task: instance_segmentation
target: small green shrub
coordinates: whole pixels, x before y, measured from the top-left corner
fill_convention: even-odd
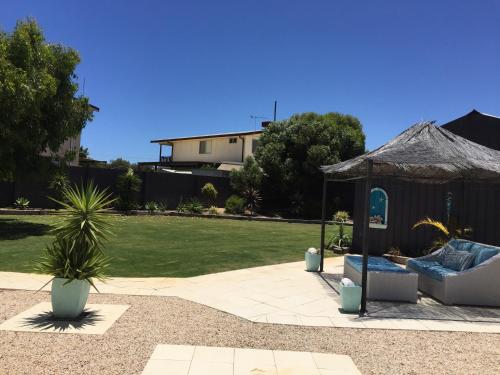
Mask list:
[[[15,207],[21,210],[27,209],[29,206],[30,202],[27,198],[21,197],[19,197],[15,200],[14,205]]]
[[[236,195],[232,195],[226,200],[225,207],[225,212],[231,214],[243,214],[245,209],[245,205],[246,205],[245,199]]]
[[[119,197],[117,201],[117,209],[124,211],[129,211],[138,208],[138,204],[136,200],[136,194],[140,191],[141,187],[142,181],[136,174],[135,176],[133,169],[129,168],[127,172],[119,176],[117,179],[116,187],[117,187]]]
[[[203,212],[203,205],[198,199],[194,198],[191,199],[185,202],[180,202],[177,208],[177,212],[184,213],[192,213],[199,214]]]
[[[148,201],[150,202],[146,202],[144,206],[147,211],[149,211],[149,213],[152,213],[158,210],[159,208],[157,203],[153,201]]]
[[[215,201],[217,197],[218,193],[216,189],[212,183],[207,183],[202,187],[201,191],[202,195],[207,203],[208,205],[212,205]]]
[[[162,212],[168,211],[167,210],[167,206],[166,202],[159,202],[158,205],[158,210]]]
[[[333,217],[334,224],[338,226],[337,232],[333,234],[329,241],[327,245],[328,248],[333,248],[334,246],[343,247],[347,247],[351,245],[351,237],[345,233],[344,226],[348,219],[349,221],[349,213],[345,211],[337,211]]]
[[[52,178],[50,182],[49,183],[49,189],[53,191],[54,195],[54,198],[60,201],[64,200],[64,192],[69,186],[70,182],[68,177],[65,173],[61,172],[57,172]]]
[[[216,206],[212,206],[207,210],[208,214],[213,215],[218,215],[219,213]]]

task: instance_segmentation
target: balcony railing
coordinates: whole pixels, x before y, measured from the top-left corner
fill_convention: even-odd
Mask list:
[[[171,163],[172,161],[172,157],[170,156],[161,156],[160,158],[160,162],[163,163]]]

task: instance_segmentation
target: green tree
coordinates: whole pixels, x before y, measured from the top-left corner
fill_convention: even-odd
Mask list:
[[[90,154],[88,148],[81,146],[80,145],[79,154],[79,159],[81,160],[85,160],[90,158]]]
[[[331,164],[346,160],[361,154],[365,151],[365,138],[360,121],[355,117],[338,113],[327,113],[322,115],[314,113],[295,114],[287,120],[274,122],[265,128],[259,140],[259,144],[255,156],[257,161],[264,172],[263,186],[264,196],[278,200],[282,199],[279,205],[295,208],[302,216],[317,216],[320,211],[320,203],[321,187],[323,176],[319,169],[321,165]]]
[[[243,167],[239,170],[233,169],[230,173],[230,184],[238,193],[242,194],[246,190],[250,188],[257,190],[261,189],[263,174],[262,170],[259,166],[256,161],[252,156],[249,156],[245,159]]]
[[[46,42],[42,31],[34,20],[29,19],[24,21],[18,21],[12,33],[0,32],[0,161],[0,179],[12,179],[19,171],[36,169],[41,160],[40,153],[47,149],[58,150],[61,144],[69,137],[76,136],[93,117],[88,98],[77,95],[78,87],[75,69],[80,61],[79,52],[61,45]]]
[[[117,201],[117,208],[124,211],[129,211],[138,208],[137,197],[137,193],[140,192],[142,184],[142,180],[135,174],[132,168],[129,168],[126,172],[118,177],[116,182],[116,186],[118,193],[119,197]]]
[[[112,168],[121,169],[127,169],[132,168],[135,166],[128,161],[122,158],[116,158],[118,159],[111,160],[108,165],[108,167]]]

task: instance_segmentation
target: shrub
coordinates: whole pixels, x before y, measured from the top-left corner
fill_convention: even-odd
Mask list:
[[[207,210],[208,214],[213,215],[217,215],[219,214],[218,210],[216,206],[212,206]]]
[[[244,213],[245,205],[245,199],[236,195],[232,195],[226,200],[225,207],[225,212],[231,214],[242,214]]]
[[[260,194],[260,193],[257,189],[250,187],[245,190],[244,190],[242,194],[245,199],[246,203],[246,207],[250,212],[252,216],[255,212],[260,206],[260,204],[262,200]]]
[[[248,156],[244,162],[243,168],[239,170],[232,170],[230,173],[230,184],[238,193],[242,194],[246,190],[250,188],[260,190],[263,177],[263,173],[261,169],[255,160],[252,156]]]
[[[19,197],[15,200],[14,205],[15,207],[21,210],[27,209],[29,206],[30,202],[27,198],[21,197]]]
[[[65,198],[63,198],[64,191],[68,188],[70,183],[69,179],[67,175],[61,172],[57,172],[52,178],[50,182],[49,183],[49,189],[53,191],[54,195],[54,196],[57,200],[61,201]]]
[[[158,210],[162,212],[165,212],[167,210],[167,206],[166,202],[159,202],[158,205]]]
[[[136,193],[140,192],[142,181],[136,174],[135,176],[133,169],[129,168],[127,172],[123,174],[118,177],[116,185],[118,192],[119,197],[117,201],[117,208],[124,211],[129,211],[138,207],[136,199],[135,200]]]
[[[203,206],[201,202],[197,199],[193,198],[185,202],[180,202],[177,208],[177,211],[181,213],[192,213],[199,214],[203,212]]]
[[[44,255],[36,270],[50,274],[55,277],[73,280],[87,280],[94,286],[92,278],[103,279],[105,270],[109,264],[109,259],[102,253],[102,246],[105,240],[111,235],[109,219],[104,213],[105,208],[109,206],[113,201],[106,190],[100,191],[91,182],[84,187],[66,188],[63,192],[64,201],[53,200],[62,205],[64,209],[62,221],[58,223],[52,232],[55,236],[55,241],[47,247]]]
[[[329,241],[327,245],[328,248],[332,248],[334,246],[343,247],[350,246],[351,242],[351,237],[347,234],[346,234],[344,230],[344,226],[345,222],[349,219],[349,214],[345,211],[338,211],[334,214],[333,219],[334,223],[338,226],[337,232],[333,234]]]
[[[208,205],[212,205],[215,201],[217,197],[218,193],[216,189],[212,183],[207,183],[202,187],[201,191],[202,195],[206,201]]]
[[[144,206],[147,211],[149,211],[149,213],[152,213],[158,210],[159,208],[157,203],[153,201],[148,201],[150,202],[146,202],[145,206]]]

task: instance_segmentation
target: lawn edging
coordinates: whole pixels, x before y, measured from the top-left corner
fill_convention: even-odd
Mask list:
[[[260,216],[233,215],[225,214],[207,214],[183,213],[175,211],[155,212],[150,212],[146,210],[134,210],[127,213],[115,210],[109,210],[108,214],[121,215],[148,216],[166,216],[189,217],[235,220],[271,222],[293,223],[306,224],[321,224],[321,220],[294,219],[290,218],[280,218]],[[51,215],[58,214],[60,211],[52,209],[29,209],[21,210],[17,209],[1,208],[0,211],[0,215]],[[327,224],[334,224],[334,221],[326,221]],[[344,225],[351,226],[354,224],[352,223],[344,223]]]

